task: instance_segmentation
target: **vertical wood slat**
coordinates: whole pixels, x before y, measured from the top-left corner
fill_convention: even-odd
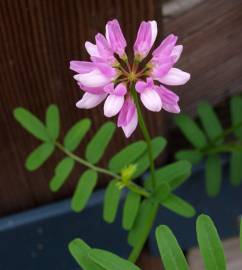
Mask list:
[[[147,1],[143,0],[132,1],[128,0],[121,1],[101,0],[34,0],[1,0],[0,5],[0,33],[1,37],[0,50],[0,80],[1,84],[0,129],[0,139],[1,143],[0,158],[1,169],[0,176],[1,181],[0,190],[0,216],[33,207],[70,195],[81,170],[76,168],[72,178],[58,194],[53,194],[49,191],[48,183],[53,171],[53,167],[62,156],[60,153],[56,155],[42,168],[31,174],[24,169],[24,161],[28,153],[37,146],[37,141],[24,131],[14,120],[12,114],[13,109],[18,106],[25,106],[43,119],[46,107],[51,103],[56,103],[60,108],[62,120],[62,139],[65,132],[76,120],[89,116],[93,121],[93,129],[88,138],[93,134],[105,119],[101,107],[91,111],[84,111],[75,109],[75,102],[80,98],[81,94],[72,77],[72,73],[68,69],[69,61],[73,59],[87,59],[87,55],[84,50],[84,42],[88,40],[93,41],[97,31],[103,32],[107,20],[117,17],[120,21],[125,34],[129,41],[133,42],[139,23],[145,19],[155,19],[160,21],[160,1],[156,0]],[[160,133],[162,122],[161,114],[149,114],[147,118],[153,134]],[[108,154],[112,154],[127,142],[122,133],[118,131]],[[82,147],[87,143],[86,139]],[[83,149],[79,150],[82,155]]]

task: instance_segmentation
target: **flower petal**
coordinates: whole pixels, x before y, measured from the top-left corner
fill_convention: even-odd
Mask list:
[[[140,97],[143,104],[148,110],[156,112],[160,111],[162,107],[162,103],[160,97],[157,92],[153,89],[151,89],[147,88],[146,90],[141,93]]]
[[[100,57],[100,55],[98,51],[98,49],[96,45],[88,41],[86,42],[85,43],[85,47],[89,55],[95,57]]]
[[[125,84],[123,83],[119,83],[115,88],[114,93],[115,95],[120,96],[124,96],[127,92],[127,88]]]
[[[171,53],[171,57],[173,58],[174,63],[176,63],[179,59],[183,50],[183,46],[182,45],[178,45],[174,47]]]
[[[81,100],[79,100],[76,104],[77,107],[81,109],[90,109],[96,107],[98,105],[106,98],[107,94],[103,94],[99,95],[93,94],[86,92],[83,96]]]
[[[113,52],[117,53],[121,58],[125,53],[125,48],[127,45],[126,41],[123,34],[120,26],[119,23],[115,18],[114,20],[110,21],[106,24],[106,37],[110,47],[112,48]]]
[[[122,128],[124,133],[127,138],[129,138],[135,130],[138,124],[138,117],[136,107],[132,117],[128,123],[126,124],[128,125],[122,126]]]
[[[190,78],[190,74],[179,69],[175,68],[171,68],[167,74],[161,78],[157,78],[160,82],[165,84],[168,85],[184,85]]]
[[[154,50],[152,54],[154,57],[158,57],[158,58],[166,56],[171,54],[172,51],[177,41],[177,36],[171,34],[165,38],[158,47]]]
[[[74,76],[74,80],[75,79],[83,85],[87,87],[101,87],[109,83],[112,79],[112,78],[105,76],[100,70],[96,69],[88,73],[82,74],[78,74]]]
[[[124,101],[124,97],[122,96],[113,95],[109,95],[106,100],[104,104],[104,115],[107,117],[111,117],[117,115],[120,111],[123,105]]]
[[[145,89],[147,85],[147,83],[141,80],[138,80],[135,85],[135,88],[138,93],[142,93]]]
[[[83,90],[85,92],[87,92],[93,94],[100,95],[105,93],[104,88],[102,87],[87,87],[83,85],[79,82],[78,83],[78,84],[82,91]]]
[[[95,69],[95,65],[91,62],[85,61],[70,61],[70,69],[76,72],[81,74],[90,72]]]

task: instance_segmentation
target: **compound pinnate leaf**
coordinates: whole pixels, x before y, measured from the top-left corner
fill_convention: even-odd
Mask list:
[[[121,195],[122,190],[118,187],[118,181],[116,180],[112,180],[114,181],[111,181],[106,189],[105,196],[104,195],[103,217],[106,222],[110,223],[114,222],[117,212]]]
[[[88,119],[82,119],[70,128],[66,135],[64,139],[64,146],[67,150],[72,151],[76,150],[76,149],[79,145],[81,141],[84,137],[90,128],[91,126],[91,121]]]
[[[166,200],[161,203],[163,206],[176,213],[177,214],[187,218],[189,218],[193,217],[196,213],[196,212],[193,206],[179,197],[173,194],[169,194]]]
[[[201,148],[205,147],[207,144],[207,140],[203,132],[198,126],[191,118],[184,114],[179,114],[181,115],[176,116],[175,121],[178,126],[186,138],[190,141],[193,146],[200,149]]]
[[[198,242],[200,249],[201,254],[204,260],[204,263],[207,270],[226,270],[226,262],[222,245],[217,232],[216,227],[215,227],[213,222],[208,216],[204,215],[200,215],[197,220],[196,225],[197,236]]]
[[[114,156],[112,158],[109,162],[109,166],[110,170],[114,172],[118,172],[120,171],[126,166],[132,163],[136,163],[135,162],[144,152],[146,148],[147,147],[145,142],[143,141],[137,141],[139,142],[135,142],[129,145],[123,149]]]
[[[84,270],[105,270],[105,269],[94,262],[89,258],[88,253],[91,249],[83,240],[79,239],[75,239],[69,243],[68,247],[69,251],[74,258],[75,260],[78,264]]]
[[[192,163],[192,164],[196,164],[200,162],[201,161],[203,157],[202,153],[196,150],[182,150],[177,152],[176,151],[175,158],[178,160],[186,160]]]
[[[59,162],[55,169],[55,174],[53,178],[51,180],[49,185],[51,190],[54,192],[58,191],[64,183],[70,174],[73,168],[75,163],[74,160],[68,157],[65,158]]]
[[[54,141],[58,138],[59,134],[60,126],[60,121],[59,110],[57,106],[55,105],[50,105],[47,110],[46,113],[46,125],[47,131],[52,140],[54,140]]]
[[[238,96],[236,96],[231,98],[230,107],[231,112],[232,124],[234,126],[240,126],[234,132],[234,133],[238,139],[242,139],[242,98]]]
[[[115,127],[114,123],[110,122],[106,122],[108,123],[103,124],[88,144],[86,149],[86,153],[85,154],[86,158],[90,163],[95,164],[100,160],[104,153],[115,131]]]
[[[22,126],[24,128],[33,135],[37,138],[43,141],[50,141],[50,138],[44,125],[37,117],[30,112],[24,108],[19,107],[14,110],[14,116],[15,118]]]
[[[156,230],[156,238],[158,245],[159,250],[162,260],[163,263],[166,270],[189,270],[188,265],[184,255],[174,235],[170,229],[166,226],[164,225],[160,225]]]
[[[211,141],[215,139],[220,135],[222,134],[223,130],[220,122],[214,110],[211,105],[206,102],[201,102],[198,106],[198,113],[202,123],[204,129],[208,137]],[[222,143],[223,141],[223,139],[222,139],[217,143]]]
[[[231,182],[234,186],[238,186],[242,181],[242,153],[240,152],[232,152],[230,158],[230,178]]]
[[[92,193],[97,182],[97,176],[98,176],[96,172],[92,170],[88,170],[84,172],[80,178],[78,183],[71,201],[71,207],[75,212],[79,212],[83,210],[85,207]]]
[[[149,165],[149,159],[147,151],[145,151],[145,153],[136,161],[137,169],[135,173],[134,174],[133,178],[139,177],[141,175],[148,169]],[[158,138],[154,138],[151,142],[152,152],[153,161],[154,160],[158,157],[165,147],[166,145],[166,140],[162,137],[156,137]]]
[[[163,167],[155,171],[155,176],[158,187],[161,184],[166,183],[170,185],[171,190],[173,190],[182,184],[191,174],[191,165],[188,161],[184,160],[182,160],[170,164]],[[150,176],[146,179],[145,184],[146,189],[151,189],[151,176]]]
[[[212,197],[216,196],[219,193],[221,185],[222,177],[222,170],[220,157],[217,155],[209,155],[206,160],[205,165],[205,174],[206,186],[207,194]]]
[[[38,169],[50,156],[54,151],[55,147],[52,143],[47,142],[42,144],[32,151],[27,158],[26,161],[25,165],[28,170],[32,171]]]
[[[132,228],[136,217],[139,209],[141,199],[140,195],[131,191],[129,191],[124,204],[123,212],[122,225],[125,230],[129,230]]]
[[[171,189],[169,185],[170,184],[165,183],[161,183],[156,189],[154,193],[154,197],[157,202],[160,203],[161,203],[166,200],[171,191]]]
[[[97,264],[107,270],[141,270],[141,269],[129,261],[122,258],[110,252],[104,250],[98,249],[91,249],[88,253],[89,257]]]

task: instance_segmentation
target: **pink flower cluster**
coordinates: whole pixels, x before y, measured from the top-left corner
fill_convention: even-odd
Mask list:
[[[84,109],[89,109],[98,105],[104,101],[104,116],[111,117],[118,115],[117,125],[122,128],[126,136],[129,137],[137,127],[138,121],[137,110],[133,99],[133,95],[132,91],[136,91],[140,96],[140,100],[147,109],[151,111],[157,112],[163,109],[172,113],[179,113],[180,109],[178,104],[179,98],[175,93],[165,87],[164,85],[184,85],[190,78],[190,74],[173,67],[179,59],[183,49],[183,45],[176,45],[177,40],[177,36],[171,34],[163,40],[159,46],[152,53],[151,59],[148,62],[144,63],[143,59],[148,55],[155,41],[157,34],[157,23],[154,21],[142,22],[139,29],[135,43],[133,47],[135,57],[131,66],[125,51],[127,44],[117,19],[107,22],[105,36],[99,33],[95,37],[95,44],[88,41],[85,43],[85,47],[90,57],[90,61],[70,61],[70,69],[77,73],[74,77],[81,89],[85,92],[81,99],[77,102],[76,107]]]

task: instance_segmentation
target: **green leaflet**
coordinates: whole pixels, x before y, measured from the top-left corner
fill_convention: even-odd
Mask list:
[[[78,183],[71,201],[71,209],[72,207],[73,211],[78,212],[82,211],[85,207],[92,193],[97,182],[97,176],[98,176],[96,172],[92,170],[86,170],[81,176]]]
[[[187,270],[189,269],[184,255],[174,235],[170,229],[166,226],[164,225],[160,225],[156,230],[156,238],[158,245],[159,250],[162,260],[163,263],[166,270]]]
[[[116,180],[112,180],[114,181],[111,181],[106,189],[104,200],[103,217],[106,222],[110,223],[114,222],[117,212],[121,195],[122,190],[119,188],[117,184],[119,182]]]
[[[196,164],[200,162],[201,161],[203,157],[202,153],[196,150],[182,150],[177,152],[176,151],[175,158],[178,160],[186,160],[192,163],[192,164]]]
[[[74,258],[75,260],[78,264],[84,270],[105,270],[105,269],[94,262],[89,258],[88,253],[91,249],[83,240],[79,239],[75,239],[71,241],[68,246],[69,251]]]
[[[110,252],[104,250],[98,249],[90,249],[88,253],[89,257],[97,264],[107,270],[141,270],[141,269],[129,261],[122,258]]]
[[[88,119],[82,119],[70,128],[66,135],[64,139],[64,146],[67,150],[72,151],[76,150],[82,140],[85,136],[86,134],[89,130],[91,126],[91,121]]]
[[[191,165],[188,161],[182,160],[183,161],[178,161],[165,166],[155,171],[155,175],[157,186],[158,186],[163,183],[168,183],[172,190],[176,189],[179,186],[190,176],[191,172]],[[146,189],[151,189],[151,176],[150,176],[146,179],[145,184]]]
[[[216,196],[219,193],[221,185],[222,177],[222,171],[220,157],[217,155],[209,155],[207,158],[205,165],[205,174],[206,186],[207,194],[212,197]]]
[[[68,157],[66,157],[59,162],[55,169],[55,174],[53,178],[51,180],[49,184],[51,190],[54,192],[58,191],[64,183],[70,174],[73,168],[75,163],[74,160]]]
[[[128,243],[132,246],[134,247],[139,240],[144,237],[146,231],[150,228],[149,219],[150,217],[155,215],[157,211],[158,207],[157,203],[149,199],[144,199],[146,200],[143,200],[139,208],[139,210],[133,226],[128,235]]]
[[[197,236],[198,242],[200,249],[201,254],[204,260],[204,263],[207,270],[226,270],[226,263],[222,245],[220,240],[216,229],[212,221],[208,216],[204,215],[200,215],[197,220],[196,225]]]
[[[46,128],[49,135],[54,142],[58,137],[59,136],[60,124],[59,110],[57,106],[55,105],[50,105],[47,110],[46,113]]]
[[[206,102],[200,102],[198,106],[198,113],[202,123],[204,129],[206,133],[211,141],[215,139],[221,134],[222,134],[223,130],[220,122],[214,110],[211,105]],[[223,139],[217,142],[221,144],[223,141]]]
[[[230,107],[232,123],[233,126],[237,126],[240,125],[240,126],[240,127],[235,130],[234,133],[238,139],[242,139],[242,125],[239,124],[241,124],[242,122],[242,98],[238,96],[234,96],[233,98],[232,96],[230,103]]]
[[[242,181],[242,152],[232,152],[230,156],[230,178],[231,182],[234,186],[238,186]]]
[[[105,150],[109,143],[115,131],[115,126],[112,122],[108,122],[104,124],[103,124],[88,144],[86,149],[86,153],[85,154],[86,158],[90,163],[95,164],[100,160],[103,155]]]
[[[115,155],[112,158],[109,162],[109,169],[114,172],[119,172],[126,166],[132,163],[136,163],[135,162],[144,152],[146,148],[146,143],[143,141],[139,141],[129,145],[123,149]]]
[[[165,183],[161,183],[156,189],[154,193],[154,199],[159,203],[161,203],[167,199],[169,194],[170,194],[171,190],[170,186],[168,185],[170,184]]]
[[[161,202],[162,205],[175,213],[184,217],[189,218],[193,217],[196,213],[196,212],[193,206],[179,197],[173,194],[169,194],[167,199],[166,200]]]
[[[206,146],[207,144],[207,140],[203,132],[198,126],[191,118],[184,114],[181,114],[175,117],[175,121],[178,126],[182,132],[185,137],[190,141],[193,146],[200,149]]]
[[[140,195],[131,191],[129,191],[127,196],[125,200],[123,211],[122,225],[125,230],[129,230],[132,228],[136,217],[139,209],[141,199]]]
[[[149,158],[147,152],[146,152],[136,161],[137,167],[137,169],[135,173],[134,174],[133,178],[136,178],[143,174],[148,168],[149,166]],[[155,160],[160,154],[163,150],[166,145],[166,140],[162,137],[157,137],[152,140],[151,144],[153,156],[153,160]]]
[[[44,143],[39,146],[32,151],[27,158],[26,161],[25,165],[28,170],[32,171],[38,169],[50,156],[53,152],[55,148],[55,147],[52,143],[48,142]]]
[[[22,126],[24,128],[33,135],[37,138],[43,141],[50,141],[50,139],[45,127],[43,123],[34,115],[30,112],[24,108],[19,107],[14,110],[14,116],[15,118]]]

